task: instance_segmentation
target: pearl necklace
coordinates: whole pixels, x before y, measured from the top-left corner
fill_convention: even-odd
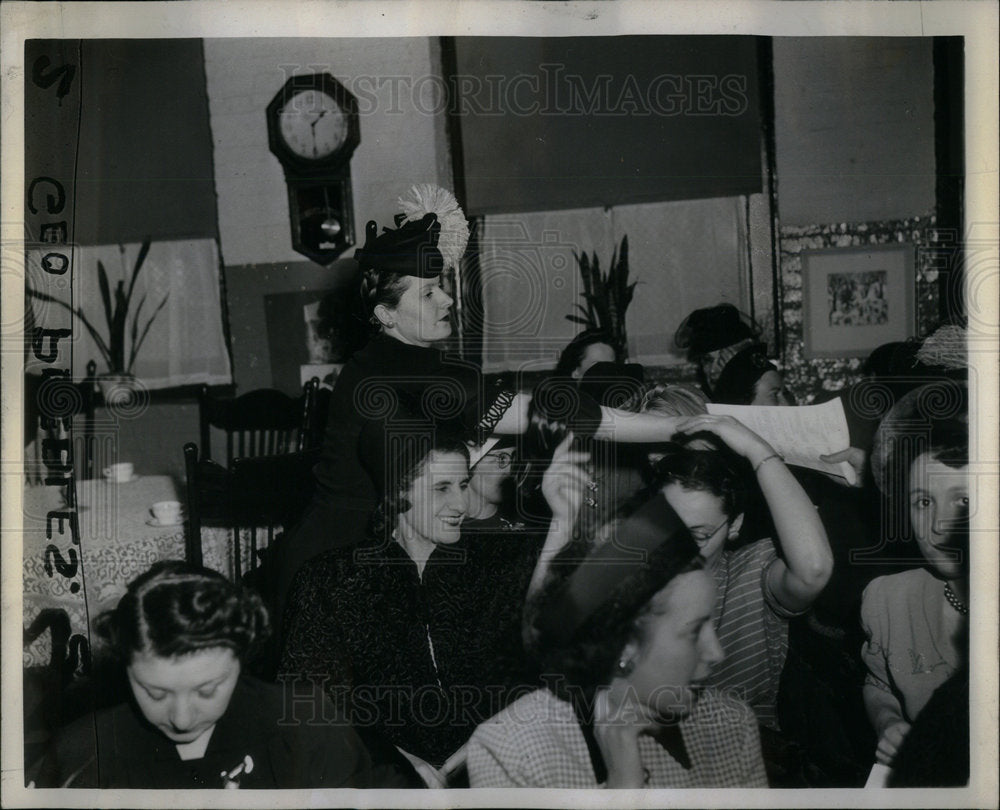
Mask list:
[[[961,601],[953,591],[949,583],[946,582],[944,590],[945,597],[948,602],[956,611],[962,615],[968,615],[969,611],[968,606]]]

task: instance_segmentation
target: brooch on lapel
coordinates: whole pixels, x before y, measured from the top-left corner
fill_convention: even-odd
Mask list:
[[[236,789],[240,788],[239,779],[243,774],[249,774],[253,771],[254,765],[252,757],[248,754],[238,766],[228,772],[224,770],[220,773],[220,777],[223,781],[223,787],[226,789]]]

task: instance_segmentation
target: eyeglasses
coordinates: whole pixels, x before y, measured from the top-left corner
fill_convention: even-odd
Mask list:
[[[487,456],[495,459],[498,467],[501,469],[507,469],[511,464],[514,457],[512,453],[501,451],[488,453]]]
[[[702,544],[706,543],[714,537],[718,532],[729,524],[729,520],[727,517],[725,520],[713,529],[697,532],[691,532],[692,537],[696,543]]]

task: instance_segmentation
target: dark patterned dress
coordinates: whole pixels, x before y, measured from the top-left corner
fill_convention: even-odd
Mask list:
[[[537,682],[522,650],[521,620],[526,591],[544,538],[528,532],[505,532],[497,537],[477,533],[433,551],[420,578],[415,564],[397,542],[368,541],[357,547],[326,552],[303,569],[297,578],[289,603],[281,678],[320,681],[336,706],[361,728],[371,727],[398,746],[439,768],[465,742],[475,728]]]
[[[332,391],[321,460],[315,467],[316,491],[312,503],[299,524],[286,534],[281,549],[271,562],[275,569],[262,589],[269,601],[277,626],[283,626],[282,615],[294,576],[305,562],[325,551],[362,542],[366,536],[369,518],[377,502],[377,490],[361,461],[358,441],[367,422],[389,420],[402,413],[444,425],[470,439],[480,440],[492,431],[514,399],[515,392],[502,377],[483,375],[476,366],[432,347],[412,346],[380,333],[344,365]]]

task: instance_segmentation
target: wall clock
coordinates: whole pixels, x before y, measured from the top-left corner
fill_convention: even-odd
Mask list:
[[[351,190],[350,159],[360,140],[360,128],[356,98],[328,73],[291,76],[268,105],[266,113],[270,151],[277,157],[283,167],[288,193],[293,249],[320,264],[328,264],[354,243],[354,219]]]

